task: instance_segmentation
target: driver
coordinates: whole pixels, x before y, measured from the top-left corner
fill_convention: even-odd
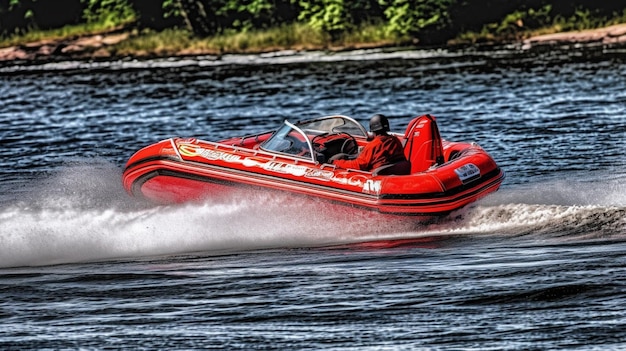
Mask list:
[[[388,134],[389,130],[389,121],[383,114],[377,114],[371,117],[369,124],[370,130],[375,136],[362,150],[356,158],[352,160],[347,158],[345,155],[340,159],[334,160],[329,161],[338,167],[345,168],[359,169],[365,171],[370,171],[382,166],[399,162],[406,161],[404,153],[404,149],[399,139],[392,135]]]

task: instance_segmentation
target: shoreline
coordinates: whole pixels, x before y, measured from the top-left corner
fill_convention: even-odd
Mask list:
[[[260,52],[237,53],[233,52],[216,52],[212,50],[205,50],[189,52],[184,50],[174,53],[161,54],[157,53],[139,53],[135,55],[115,56],[107,48],[131,37],[130,32],[111,32],[69,39],[51,40],[45,40],[0,48],[0,65],[57,62],[67,60],[115,60],[127,58],[141,59],[168,58],[210,55],[220,56],[226,54],[261,54],[288,50],[303,51],[323,51],[336,52],[367,48],[379,48],[388,47],[389,45],[364,44],[357,47],[328,47],[308,48],[304,50],[296,50],[292,48],[270,48],[266,51]],[[572,45],[589,47],[604,46],[626,46],[626,23],[594,29],[539,35],[515,42],[496,42],[488,44],[477,44],[469,46],[482,48],[499,47],[506,45],[512,45],[521,50]],[[442,45],[439,49],[463,47],[458,45]]]

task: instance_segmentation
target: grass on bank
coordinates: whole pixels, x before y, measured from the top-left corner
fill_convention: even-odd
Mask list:
[[[332,40],[328,34],[302,23],[295,23],[264,30],[254,30],[243,32],[228,31],[224,33],[205,38],[194,37],[187,29],[168,29],[158,32],[151,30],[138,31],[128,29],[131,33],[130,38],[107,48],[112,55],[123,56],[147,56],[204,53],[220,54],[225,53],[253,53],[292,49],[297,50],[307,50],[333,48],[356,48],[366,46],[380,46],[398,44],[405,40],[386,33],[384,25],[365,25],[343,34],[337,40]],[[109,24],[93,23],[70,25],[55,30],[31,30],[25,33],[4,38],[0,37],[0,47],[16,46],[34,42],[64,40],[115,31],[123,30],[124,24],[113,26]]]
[[[229,53],[255,53],[282,50],[308,50],[338,47],[359,47],[367,45],[388,45],[399,42],[398,38],[385,34],[383,26],[367,25],[342,35],[338,40],[332,41],[328,35],[305,24],[296,23],[265,30],[258,30],[243,32],[229,32],[205,38],[195,38],[187,30],[179,29],[168,29],[160,32],[146,31],[139,33],[111,48],[113,54],[122,56],[129,55],[137,55],[141,56],[150,55],[185,54],[210,53],[218,54]]]

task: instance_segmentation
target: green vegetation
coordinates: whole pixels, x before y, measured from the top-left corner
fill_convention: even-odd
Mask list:
[[[264,30],[253,30],[242,32],[232,32],[201,38],[190,35],[189,31],[182,29],[167,29],[159,32],[153,31],[145,31],[140,35],[136,35],[125,41],[118,44],[111,48],[114,54],[122,56],[131,55],[169,55],[183,53],[189,54],[208,53],[222,54],[227,53],[263,52],[287,49],[302,50],[337,47],[342,48],[356,48],[374,45],[377,46],[399,44],[397,37],[388,37],[381,26],[364,25],[353,31],[342,33],[340,37],[331,41],[328,35],[305,24],[294,23]]]
[[[626,21],[626,5],[614,0],[575,0],[567,2],[556,0],[298,0],[50,0],[0,0],[0,47],[41,40],[68,38],[110,31],[124,31],[133,33],[128,39],[107,49],[115,55],[163,55],[179,53],[222,52],[259,52],[278,49],[305,49],[417,43],[421,45],[469,44],[481,42],[518,40],[531,35],[562,31],[594,28]],[[48,16],[51,13],[59,14],[58,8],[65,9],[61,16]]]

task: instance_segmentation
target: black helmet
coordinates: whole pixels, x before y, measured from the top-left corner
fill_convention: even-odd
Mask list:
[[[390,130],[389,127],[389,122],[388,120],[384,115],[380,114],[375,114],[375,115],[371,117],[369,124],[370,130],[372,132],[387,132]]]

